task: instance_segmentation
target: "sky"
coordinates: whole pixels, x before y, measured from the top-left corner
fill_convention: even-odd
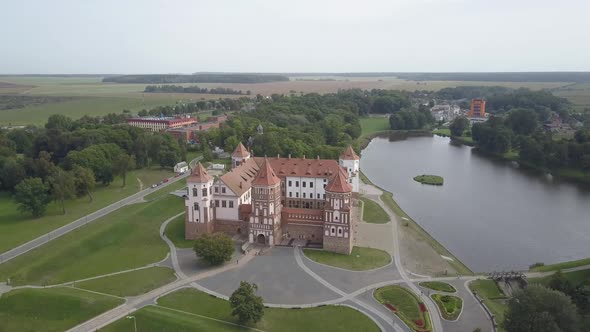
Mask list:
[[[84,0],[18,1],[0,0],[0,74],[46,74],[115,73],[120,74],[218,72],[483,72],[504,71],[590,71],[590,0],[356,0],[210,0],[206,1],[154,0]]]

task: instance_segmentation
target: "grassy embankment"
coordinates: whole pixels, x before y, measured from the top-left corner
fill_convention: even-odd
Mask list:
[[[463,303],[462,299],[456,296],[448,295],[436,294],[432,294],[431,297],[433,299],[441,313],[442,317],[446,320],[452,321],[457,320],[462,310]]]
[[[89,224],[75,230],[41,247],[28,252],[0,266],[0,281],[10,278],[13,285],[31,284],[36,285],[48,285],[68,282],[145,266],[163,260],[169,249],[159,236],[159,227],[163,221],[183,211],[184,200],[170,195],[147,203],[132,204],[121,208]]]
[[[485,304],[495,317],[497,323],[501,326],[507,306],[505,302],[506,301],[506,297],[493,280],[485,279],[481,279],[472,281],[469,285],[470,290],[477,293],[483,300]],[[503,329],[499,327],[498,331],[503,331]]]
[[[92,203],[87,196],[66,201],[66,215],[62,214],[61,205],[55,202],[50,203],[44,216],[39,218],[34,218],[29,215],[18,212],[16,204],[8,193],[0,193],[0,253],[4,252],[80,218],[137,192],[142,188],[138,178],[143,185],[143,190],[149,185],[173,174],[170,170],[151,168],[146,168],[128,174],[125,188],[121,186],[123,180],[119,179],[107,186],[99,185],[93,193]]]
[[[327,332],[338,331],[357,331],[376,332],[380,330],[371,319],[356,310],[342,306],[325,306],[312,308],[292,309],[265,308],[262,320],[256,324],[240,326],[236,318],[231,315],[231,309],[229,302],[212,296],[194,289],[182,289],[158,299],[158,305],[143,308],[133,314],[137,319],[137,325],[138,331],[244,331],[251,327],[266,331],[323,331]],[[121,331],[128,331],[133,329],[133,321],[123,318],[106,327],[102,331],[108,332]]]
[[[590,268],[587,269],[576,271],[565,273],[563,275],[571,284],[573,286],[583,285],[590,286]],[[551,280],[551,276],[546,276],[539,278],[530,278],[529,281],[531,283],[536,283],[547,286],[550,280]]]
[[[354,246],[350,255],[340,254],[321,250],[305,249],[303,250],[305,255],[312,260],[319,263],[341,268],[356,271],[369,270],[385,266],[391,262],[391,256],[386,252],[378,249],[370,248],[358,247]]]
[[[456,291],[455,287],[445,282],[433,281],[429,282],[423,282],[419,283],[419,286],[423,287],[437,291],[452,293],[455,293]]]
[[[148,292],[159,287],[174,281],[177,279],[172,269],[164,267],[150,267],[148,268],[90,280],[82,282],[76,283],[74,287],[121,297],[133,296],[137,296]]]
[[[432,133],[436,135],[445,137],[449,137],[454,141],[470,146],[474,146],[475,145],[475,141],[473,140],[471,136],[467,135],[468,131],[465,131],[463,135],[459,137],[457,136],[452,136],[449,128],[437,128],[432,131]]]
[[[194,244],[195,240],[185,240],[185,215],[181,215],[170,222],[167,226],[165,233],[168,239],[172,241],[177,248],[192,248]]]
[[[2,295],[0,301],[0,331],[10,332],[31,331],[65,331],[87,320],[113,308],[123,303],[122,299],[64,287],[41,289],[18,289]]]
[[[382,224],[390,222],[389,217],[385,211],[381,207],[381,206],[376,203],[372,200],[362,197],[360,199],[363,203],[363,220],[368,223],[373,223]]]
[[[548,265],[536,266],[530,269],[531,272],[542,272],[555,271],[578,267],[588,265],[590,266],[590,258],[586,258],[586,259],[577,260]]]
[[[431,331],[431,326],[430,317],[427,311],[422,311],[418,297],[410,291],[400,286],[387,286],[375,290],[374,295],[375,299],[390,309],[411,328],[415,331]]]
[[[378,136],[382,135],[386,135],[392,132],[390,128],[389,121],[388,117],[363,117],[359,120],[361,127],[361,135],[358,139],[361,150],[368,145],[372,139]]]
[[[414,177],[413,180],[420,183],[430,185],[434,185],[441,186],[445,183],[443,177],[435,175],[430,175],[422,174],[424,175],[419,175]]]
[[[364,183],[374,185],[384,192],[381,196],[382,201],[400,218],[402,219],[403,226],[408,228],[415,233],[415,235],[422,238],[429,243],[432,248],[439,254],[454,259],[448,263],[461,275],[471,275],[474,273],[449,251],[443,246],[403,211],[395,201],[391,193],[377,186],[370,181],[362,171],[360,173],[361,179]]]

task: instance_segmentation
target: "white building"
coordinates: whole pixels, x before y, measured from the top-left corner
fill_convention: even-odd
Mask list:
[[[184,161],[177,163],[174,167],[174,172],[177,173],[183,173],[189,170],[189,168],[188,164]]]

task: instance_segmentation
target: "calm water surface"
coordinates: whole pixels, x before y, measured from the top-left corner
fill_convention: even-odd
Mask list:
[[[390,142],[381,138],[374,139],[362,153],[361,169],[376,184],[392,192],[396,200],[408,214],[440,242],[473,270],[481,272],[498,270],[527,269],[529,265],[536,262],[553,263],[590,257],[590,191],[540,175],[533,175],[517,168],[511,163],[492,160],[473,152],[471,147],[452,145],[447,137],[413,137],[403,141]],[[443,187],[423,185],[416,182],[411,178],[420,174],[443,175],[445,183]]]

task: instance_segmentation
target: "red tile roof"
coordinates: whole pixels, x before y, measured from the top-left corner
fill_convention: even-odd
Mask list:
[[[264,162],[259,171],[252,184],[255,185],[272,186],[280,183],[280,179],[276,175],[270,163],[266,157]]]
[[[360,160],[360,157],[357,155],[352,147],[353,146],[348,146],[348,148],[340,155],[340,159],[345,160]]]
[[[248,157],[250,154],[242,143],[241,144],[241,141],[232,154],[233,157],[240,157],[245,158],[243,157]]]
[[[219,179],[228,186],[232,192],[233,192],[238,196],[240,196],[248,190],[250,189],[252,181],[256,176],[260,167],[253,159],[249,159],[237,167],[224,174]]]
[[[347,175],[345,175],[343,171],[340,171],[329,181],[325,189],[325,191],[329,192],[342,193],[347,193],[352,191],[352,186],[348,183],[347,179]]]
[[[281,178],[288,177],[300,177],[323,178],[330,177],[342,169],[343,169],[336,160],[315,159],[295,158],[267,158],[276,175]],[[261,166],[266,158],[260,157],[255,157],[253,159]]]
[[[205,169],[200,162],[199,162],[195,168],[191,171],[191,174],[186,182],[190,182],[205,183],[212,180],[212,177],[207,173]]]

